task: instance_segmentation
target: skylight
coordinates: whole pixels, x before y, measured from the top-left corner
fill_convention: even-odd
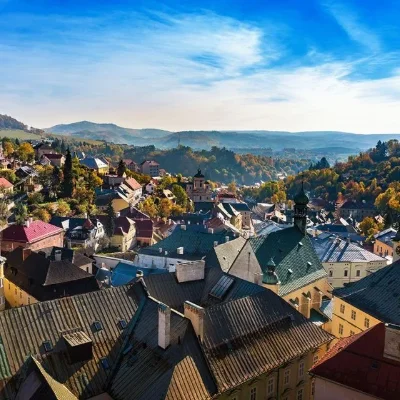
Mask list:
[[[127,323],[126,320],[123,319],[119,321],[119,324],[121,329],[125,329],[127,327]]]
[[[103,329],[102,323],[99,321],[94,321],[94,324],[93,324],[96,331],[99,331]]]
[[[221,300],[225,295],[234,282],[234,279],[231,277],[223,275],[216,284],[211,290],[209,294],[212,296]]]
[[[105,370],[109,369],[110,367],[110,365],[108,359],[104,357],[105,358],[101,358],[100,360],[102,365]]]

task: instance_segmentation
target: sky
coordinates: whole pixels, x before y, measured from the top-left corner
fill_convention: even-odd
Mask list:
[[[58,124],[87,120],[95,122],[112,122],[129,128],[157,128],[171,130],[286,130],[290,131],[323,130],[363,133],[400,133],[400,0],[360,0],[354,1],[318,0],[168,0],[164,1],[144,0],[0,0],[0,113],[10,115],[29,125],[43,128]]]

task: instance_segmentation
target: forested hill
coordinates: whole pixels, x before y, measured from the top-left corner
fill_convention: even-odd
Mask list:
[[[27,125],[26,125],[19,121],[7,115],[4,115],[0,114],[0,130],[12,129],[15,130],[27,130]]]

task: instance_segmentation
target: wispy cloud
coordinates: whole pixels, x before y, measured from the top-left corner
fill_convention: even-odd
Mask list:
[[[380,51],[381,45],[379,37],[365,26],[362,23],[354,10],[343,4],[334,0],[329,0],[322,3],[323,7],[334,17],[337,22],[351,39],[363,46],[364,48],[376,53]]]

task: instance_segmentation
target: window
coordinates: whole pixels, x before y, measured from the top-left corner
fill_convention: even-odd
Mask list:
[[[17,295],[17,288],[15,288],[15,295]]]
[[[103,329],[102,325],[100,321],[96,321],[92,324],[94,325],[94,329],[97,331],[99,331]]]
[[[340,312],[343,313],[345,312],[345,306],[346,305],[342,304],[340,306]]]
[[[361,271],[360,270],[356,270],[356,277],[360,277],[361,275]]]
[[[32,304],[31,303],[30,297],[28,297],[28,305]]]
[[[3,286],[3,278],[0,278],[0,288],[4,287]]]
[[[11,284],[9,283],[8,288],[10,291],[11,287]]]
[[[267,382],[267,395],[270,396],[274,394],[274,388],[275,378],[270,378]]]
[[[20,298],[22,298],[22,291],[20,289]]]
[[[3,305],[5,301],[3,296],[0,296],[0,305]]]
[[[288,370],[285,370],[284,375],[284,385],[289,385],[290,381],[290,369],[286,369]]]
[[[296,399],[299,400],[303,400],[303,389],[299,389],[297,393],[297,395]]]
[[[313,359],[313,364],[314,364],[318,361],[319,357],[318,354],[314,354]]]
[[[352,310],[351,313],[351,319],[356,320],[356,311]]]
[[[329,270],[329,277],[332,277],[333,275],[333,270]]]
[[[43,347],[45,351],[45,352],[49,352],[53,349],[52,344],[49,340],[43,342]]]
[[[352,336],[356,333],[354,331],[350,330],[350,336]]]
[[[252,388],[250,392],[250,400],[256,400],[257,396],[257,388]]]
[[[370,320],[367,318],[365,318],[364,322],[364,326],[367,328],[371,327],[370,326]]]
[[[343,325],[341,324],[339,324],[339,334],[342,335],[343,335]]]
[[[121,329],[125,329],[127,325],[127,324],[126,320],[120,320],[119,323]]]
[[[107,358],[103,357],[105,358],[101,358],[100,361],[104,369],[106,370],[110,368],[110,366]]]
[[[298,374],[298,378],[301,379],[304,377],[304,363],[302,360],[299,364]]]
[[[344,270],[344,277],[347,277],[348,275],[348,270]]]
[[[314,378],[311,382],[311,395],[314,395],[315,391],[315,380]]]

